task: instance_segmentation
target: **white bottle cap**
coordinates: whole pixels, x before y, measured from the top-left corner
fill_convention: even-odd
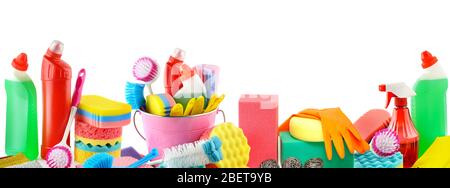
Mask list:
[[[183,61],[185,56],[185,51],[181,49],[177,48],[176,48],[173,53],[172,56],[173,57],[176,59]]]
[[[64,48],[64,44],[61,42],[57,40],[54,40],[51,45],[50,44],[49,50],[56,54],[62,54]]]

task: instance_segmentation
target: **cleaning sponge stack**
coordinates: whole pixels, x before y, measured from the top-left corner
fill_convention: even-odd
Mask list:
[[[115,157],[119,157],[121,153],[122,127],[127,125],[130,123],[131,111],[131,106],[127,104],[113,101],[103,97],[92,95],[82,97],[76,117],[75,130],[75,161],[82,163],[94,154],[103,152],[108,153]]]

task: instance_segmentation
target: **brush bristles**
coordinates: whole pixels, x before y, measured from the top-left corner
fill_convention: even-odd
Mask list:
[[[164,149],[164,163],[167,168],[187,168],[200,166],[211,163],[208,157],[204,152],[202,145],[207,141],[205,140],[201,140],[194,143],[190,143],[176,146],[170,148]]]
[[[46,158],[47,163],[50,168],[67,168],[71,166],[72,162],[72,154],[69,148],[62,146],[55,146],[49,151],[48,152]]]
[[[83,167],[86,168],[112,168],[114,157],[106,153],[99,153],[92,156],[84,162]]]
[[[376,133],[372,140],[372,147],[374,152],[378,155],[384,157],[390,156],[394,154],[399,151],[400,145],[398,137],[396,133],[388,129],[382,129]]]
[[[142,57],[135,62],[133,69],[133,73],[136,79],[137,79],[144,82],[149,83],[156,79],[158,75],[159,70],[159,66],[158,65],[155,61],[148,57]]]
[[[136,83],[127,82],[126,85],[125,92],[126,102],[132,106],[132,109],[139,109],[140,107],[145,105],[144,90],[145,85]]]

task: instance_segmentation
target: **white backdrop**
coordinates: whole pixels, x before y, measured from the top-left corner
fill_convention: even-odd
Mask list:
[[[74,75],[81,68],[87,68],[87,78],[83,94],[96,94],[124,102],[124,82],[131,77],[131,66],[136,59],[142,56],[153,57],[163,66],[174,48],[178,47],[187,50],[186,63],[191,65],[202,64],[215,64],[221,67],[220,93],[226,93],[226,98],[220,107],[225,110],[229,121],[238,123],[238,100],[241,93],[280,94],[279,116],[280,122],[291,114],[308,107],[340,107],[353,121],[370,108],[384,108],[385,94],[378,92],[378,84],[403,81],[412,86],[421,73],[420,53],[426,49],[436,55],[446,70],[450,71],[450,52],[449,1],[380,0],[376,1],[344,0],[315,1],[283,0],[230,0],[224,1],[196,0],[132,1],[100,0],[90,1],[86,0],[70,1],[50,0],[30,1],[16,0],[11,1],[0,1],[0,71],[2,80],[9,71],[11,60],[21,52],[27,52],[29,60],[29,72],[37,87],[39,103],[39,123],[42,119],[40,68],[42,57],[52,40],[57,39],[66,43],[63,58],[72,66]],[[4,155],[4,142],[6,97],[3,80],[0,84],[0,155]],[[131,145],[146,154],[145,144],[130,125],[124,129],[124,146]],[[163,92],[163,80],[161,76],[152,87],[158,92]]]

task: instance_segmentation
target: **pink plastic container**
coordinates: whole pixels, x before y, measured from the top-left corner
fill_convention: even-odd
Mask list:
[[[163,153],[163,149],[173,146],[182,144],[187,143],[194,142],[200,139],[201,135],[207,130],[215,125],[215,118],[218,112],[222,112],[225,122],[225,116],[222,110],[218,110],[203,114],[191,116],[181,117],[166,117],[150,114],[141,110],[137,110],[135,114],[133,119],[135,127],[139,134],[146,140],[148,151],[150,152],[152,148],[158,148],[159,157],[161,157]],[[141,135],[137,128],[135,123],[136,119],[135,117],[138,112],[141,115],[142,119],[145,138]]]

